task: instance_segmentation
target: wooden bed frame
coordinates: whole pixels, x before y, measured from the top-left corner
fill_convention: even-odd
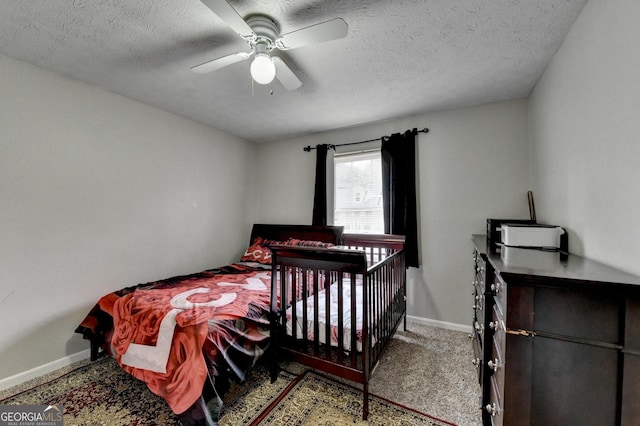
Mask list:
[[[403,318],[406,331],[406,275],[403,236],[345,234],[333,240],[345,247],[335,248],[325,248],[282,246],[273,246],[271,311],[272,315],[271,344],[278,360],[284,354],[290,354],[295,361],[311,367],[361,384],[363,391],[363,421],[368,418],[368,383],[371,374]],[[332,345],[321,344],[321,338],[325,342],[331,341],[331,328],[318,326],[318,294],[322,289],[326,289],[332,284],[337,284],[337,295],[348,290],[352,296],[356,294],[356,286],[362,286],[362,306],[356,305],[356,297],[351,297],[351,306],[345,306],[339,296],[337,311],[338,323],[333,331],[337,338]],[[310,319],[306,309],[302,310],[303,318],[296,318],[296,309],[289,309],[289,320],[286,311],[296,298],[304,302],[313,300],[313,314]],[[362,324],[358,326],[354,315],[344,327],[344,314],[346,310],[362,312]],[[289,321],[291,330],[297,330],[300,321],[301,335],[293,337],[286,330]],[[324,308],[329,317],[331,308],[327,298]],[[360,338],[349,331],[361,328]],[[352,350],[359,344],[361,350]]]
[[[341,245],[343,240],[343,226],[324,226],[268,224],[254,224],[251,231],[250,244],[258,237],[262,237],[264,239],[280,241],[285,241],[290,238],[297,238],[303,240],[307,240],[320,241],[330,243],[337,245]]]

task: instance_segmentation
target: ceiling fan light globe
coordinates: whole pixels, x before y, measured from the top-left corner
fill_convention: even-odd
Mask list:
[[[265,85],[271,83],[275,77],[276,71],[275,65],[272,61],[271,57],[267,54],[261,53],[257,53],[255,58],[252,62],[250,69],[251,75],[256,83]]]

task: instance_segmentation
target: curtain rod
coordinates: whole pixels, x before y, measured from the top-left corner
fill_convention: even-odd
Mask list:
[[[381,136],[383,137],[362,141],[349,143],[345,143],[336,145],[328,145],[330,149],[335,149],[335,147],[340,146],[346,146],[366,143],[370,142],[374,142],[380,140],[388,139],[390,137],[388,136]],[[309,152],[314,149],[316,149],[316,147],[307,146],[303,148],[305,152]],[[421,130],[417,130],[418,133],[429,133],[429,128],[425,128]]]

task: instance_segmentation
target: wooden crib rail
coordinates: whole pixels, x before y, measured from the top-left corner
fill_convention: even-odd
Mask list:
[[[345,233],[343,236],[343,245],[349,247],[378,247],[399,250],[404,247],[405,237],[401,235],[385,234],[351,234]]]
[[[329,271],[334,274],[338,273],[365,274],[367,269],[367,260],[363,251],[358,250],[335,248],[323,248],[297,246],[271,245],[273,269],[272,273],[271,304],[271,312],[285,311],[287,303],[283,306],[278,306],[277,287],[278,274],[282,274],[285,268],[313,271]],[[291,300],[286,288],[282,287],[280,297],[282,301]]]
[[[347,272],[358,272],[363,273],[366,269],[366,263],[362,251],[348,248],[333,247],[331,248],[322,248],[303,246],[270,245],[272,252],[272,260],[273,264],[282,264],[319,269],[333,270]]]
[[[375,265],[380,263],[395,253],[397,253],[404,248],[405,237],[400,235],[386,234],[343,234],[343,245],[349,248],[363,250],[366,255],[367,263],[370,268]]]

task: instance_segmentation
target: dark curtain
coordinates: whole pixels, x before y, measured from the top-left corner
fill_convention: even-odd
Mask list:
[[[415,159],[415,141],[418,130],[414,129],[401,134],[395,134],[382,140],[381,156],[382,160],[383,198],[383,209],[385,233],[405,235],[406,266],[419,267],[417,228],[417,217]]]
[[[328,144],[316,145],[316,172],[315,179],[314,202],[313,210],[312,225],[316,225],[327,226],[327,207],[326,184],[327,178],[326,163],[328,148]]]

